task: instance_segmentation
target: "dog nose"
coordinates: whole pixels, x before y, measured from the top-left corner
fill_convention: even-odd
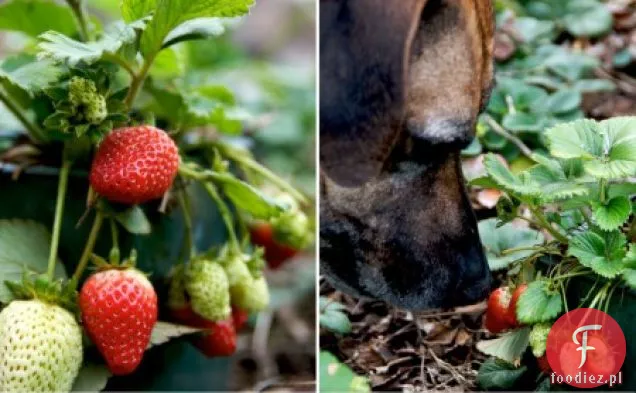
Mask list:
[[[487,263],[481,244],[479,243],[470,248],[468,253],[463,254],[462,261],[461,276],[453,303],[458,306],[476,303],[486,298],[490,291],[492,283],[492,276]]]

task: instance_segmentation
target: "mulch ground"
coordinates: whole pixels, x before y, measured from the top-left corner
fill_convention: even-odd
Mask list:
[[[382,302],[356,299],[335,290],[323,280],[320,287],[321,295],[344,304],[352,325],[352,332],[343,338],[322,328],[320,336],[321,349],[332,352],[359,374],[368,376],[373,390],[398,390],[412,392],[435,390],[448,390],[463,391],[475,389],[477,370],[486,357],[474,348],[476,341],[493,337],[481,327],[485,303],[449,310],[435,310],[425,313],[414,313],[393,308]]]

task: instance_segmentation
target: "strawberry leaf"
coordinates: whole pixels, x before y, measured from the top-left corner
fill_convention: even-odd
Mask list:
[[[603,150],[603,141],[598,123],[592,120],[578,120],[573,122],[558,125],[546,131],[546,135],[551,154],[555,157],[568,159],[575,158],[580,158],[591,159],[601,155]]]
[[[488,154],[484,159],[484,165],[490,178],[498,185],[505,190],[521,195],[526,195],[535,196],[541,194],[541,189],[537,183],[528,178],[528,176],[524,173],[518,176],[514,174],[500,162],[494,154]]]
[[[628,286],[632,288],[632,289],[636,289],[636,270],[634,269],[628,269],[623,272],[623,278]]]
[[[624,224],[630,216],[632,212],[632,205],[630,199],[625,196],[620,196],[611,199],[604,204],[596,201],[592,201],[593,213],[594,222],[603,230],[608,231],[616,230]]]
[[[174,50],[173,48],[168,48],[168,49],[161,51],[155,59],[150,70],[150,76],[161,79],[171,79],[183,75],[185,68],[185,60],[182,52]]]
[[[616,231],[601,233],[587,232],[577,235],[570,241],[567,254],[578,258],[581,264],[592,269],[596,273],[607,278],[612,278],[619,274],[623,271],[624,267],[623,259],[626,254],[625,248],[626,244],[626,239],[625,235],[616,230]]]
[[[495,339],[479,341],[476,345],[476,348],[483,353],[511,363],[518,361],[527,348],[529,343],[530,327],[525,327],[504,334],[500,337]]]
[[[563,306],[561,296],[559,292],[550,290],[548,281],[541,279],[533,282],[529,284],[525,292],[522,293],[517,303],[516,314],[519,321],[526,324],[534,324],[549,321],[555,318],[562,310]]]
[[[66,35],[70,36],[77,33],[76,24],[70,8],[48,0],[13,0],[0,5],[0,30],[6,30],[19,31],[33,37],[35,37],[48,30],[54,30]]]
[[[170,32],[162,45],[162,49],[169,47],[183,41],[190,40],[197,40],[220,36],[226,31],[226,21],[221,18],[198,18],[185,22]]]
[[[185,335],[189,335],[203,331],[203,329],[160,321],[158,321],[155,325],[152,332],[150,342],[148,348],[166,343],[172,339]]]
[[[516,228],[512,224],[508,224],[498,227],[496,218],[489,219],[480,221],[478,225],[480,237],[483,244],[490,269],[494,271],[503,269],[509,266],[512,262],[523,259],[535,252],[531,250],[526,250],[518,251],[504,255],[504,251],[514,248],[537,246],[543,244],[545,240],[543,235],[539,232],[529,228]]]
[[[224,193],[232,202],[238,208],[247,212],[255,218],[262,219],[268,219],[278,215],[285,210],[284,207],[274,200],[249,184],[229,175],[223,175],[215,179],[220,185]]]
[[[335,356],[330,353],[325,351],[320,351],[320,382],[321,390],[327,392],[353,392],[362,393],[371,391],[369,384],[366,378],[357,375],[346,365],[340,362]]]
[[[478,374],[477,381],[481,388],[488,390],[493,388],[500,389],[508,389],[512,388],[518,379],[527,371],[527,367],[524,366],[517,368],[513,364],[492,358],[489,358],[480,366]]]
[[[75,379],[72,391],[83,392],[98,392],[103,390],[106,386],[108,380],[112,375],[109,369],[104,364],[97,364],[89,363],[83,365]]]
[[[4,66],[6,62],[0,65],[0,82],[6,82],[23,90],[31,97],[36,93],[45,89],[57,82],[64,72],[64,70],[49,60],[41,61],[35,61],[34,57],[31,61],[17,68],[8,69]]]
[[[8,288],[4,285],[4,281],[20,281],[25,270],[41,274],[46,273],[47,269],[50,244],[50,233],[43,225],[34,221],[20,220],[0,220],[0,281],[0,303],[7,303],[13,298]],[[56,265],[55,276],[59,278],[67,278],[62,263],[58,261]]]
[[[151,225],[144,212],[139,206],[135,206],[125,211],[117,214],[113,217],[130,233],[135,234],[141,234],[143,235],[151,233]]]
[[[98,41],[85,43],[73,39],[61,33],[54,31],[48,31],[39,36],[40,42],[38,45],[40,51],[38,55],[41,58],[49,58],[59,62],[65,62],[70,65],[74,66],[81,62],[88,64],[92,64],[102,59],[107,54],[115,54],[126,45],[134,43],[137,38],[137,33],[145,28],[148,18],[143,18],[127,24],[119,20],[107,27],[104,34]]]
[[[347,334],[351,332],[352,326],[348,316],[342,311],[346,308],[340,303],[326,298],[320,297],[320,326],[337,333],[342,334]]]
[[[632,132],[636,125],[636,117],[618,117],[598,123],[592,120],[581,120],[557,126],[547,131],[546,135],[551,153],[556,157],[563,158],[580,158],[584,160],[585,171],[596,178],[609,179],[618,179],[636,175],[636,133]]]
[[[183,23],[199,18],[224,17],[232,17],[245,15],[255,0],[204,0],[200,1],[182,0],[125,0],[122,5],[123,12],[126,17],[135,16],[140,17],[139,13],[154,12],[151,22],[142,36],[141,49],[145,57],[154,57],[159,50],[163,47],[169,34]]]

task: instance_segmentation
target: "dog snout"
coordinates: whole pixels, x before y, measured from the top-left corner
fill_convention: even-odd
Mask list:
[[[490,271],[480,243],[475,243],[468,251],[462,255],[460,265],[461,274],[456,293],[456,298],[452,300],[452,303],[457,306],[472,304],[479,302],[487,297],[492,285],[492,276]]]

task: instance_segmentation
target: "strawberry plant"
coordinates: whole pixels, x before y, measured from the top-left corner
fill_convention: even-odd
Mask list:
[[[120,3],[120,20],[101,25],[82,0],[68,0],[66,5],[44,0],[12,1],[0,5],[0,29],[22,32],[27,41],[23,51],[0,61],[0,103],[11,116],[9,133],[0,135],[0,148],[17,182],[23,181],[19,171],[25,167],[56,168],[58,182],[53,219],[49,231],[33,221],[0,219],[0,308],[0,391],[65,391],[92,383],[103,389],[109,374],[124,375],[136,371],[148,347],[185,334],[207,356],[230,356],[236,348],[236,331],[246,322],[248,312],[262,311],[269,306],[270,294],[264,271],[263,249],[250,238],[249,226],[271,225],[279,246],[302,250],[312,242],[312,224],[307,213],[310,201],[306,196],[256,160],[245,146],[243,132],[258,126],[230,90],[199,63],[207,61],[192,47],[194,41],[215,40],[254,4],[253,0],[194,2],[179,0],[156,1],[125,0]],[[157,281],[168,278],[152,276],[154,268],[137,266],[137,252],[129,237],[159,238],[153,225],[161,213],[182,219],[184,231],[168,235],[183,240],[180,255],[161,255],[173,268],[167,296],[157,289]],[[198,247],[197,202],[202,196],[215,205],[227,239],[212,247]],[[80,232],[65,223],[72,216],[78,226],[91,224],[77,261],[62,263],[59,256],[61,238],[78,237]],[[75,176],[84,180],[85,212],[81,218],[68,214],[69,186]],[[109,369],[95,372],[95,365],[81,362],[88,349],[80,338],[83,329]],[[156,320],[164,304],[174,323]],[[38,347],[37,354],[24,361],[25,349]],[[109,244],[104,253],[98,244]]]
[[[533,150],[545,150],[546,139],[543,131],[558,124],[583,118],[583,99],[587,94],[613,91],[616,87],[611,80],[598,78],[594,71],[600,67],[600,60],[575,47],[575,43],[563,42],[562,26],[566,25],[558,19],[537,12],[541,10],[559,13],[578,7],[578,1],[563,2],[570,4],[561,8],[562,2],[551,2],[534,1],[527,4],[528,10],[537,10],[536,14],[518,6],[516,15],[507,10],[498,13],[495,57],[496,63],[496,83],[485,113],[480,117],[475,144],[464,153],[471,155],[478,154],[482,148],[500,153],[510,161],[522,156],[529,160]],[[581,22],[583,28],[573,22],[568,30],[575,38],[580,31],[590,24],[566,13],[565,19]],[[612,18],[605,6],[592,0],[602,12],[603,18],[608,18],[605,28],[594,35],[607,33],[612,24]],[[592,13],[586,15],[596,21],[601,17]]]
[[[636,117],[618,117],[604,121],[582,120],[561,124],[549,129],[545,133],[549,154],[533,153],[534,166],[515,174],[492,154],[485,158],[487,176],[473,180],[473,184],[501,190],[503,194],[497,205],[497,217],[480,222],[479,228],[491,269],[495,271],[507,269],[508,284],[515,287],[509,305],[517,322],[505,325],[501,323],[492,329],[494,333],[507,330],[500,338],[479,342],[478,349],[508,363],[519,363],[529,346],[541,366],[548,332],[554,321],[565,312],[574,308],[587,307],[612,312],[612,300],[636,288],[636,221],[633,214],[636,185],[633,180],[636,175]],[[573,296],[570,286],[587,279],[590,284],[582,296]],[[488,363],[486,374],[500,363]],[[520,369],[513,369],[515,377],[521,377]],[[483,387],[493,386],[491,381],[485,381]],[[503,373],[510,364],[498,368]]]

